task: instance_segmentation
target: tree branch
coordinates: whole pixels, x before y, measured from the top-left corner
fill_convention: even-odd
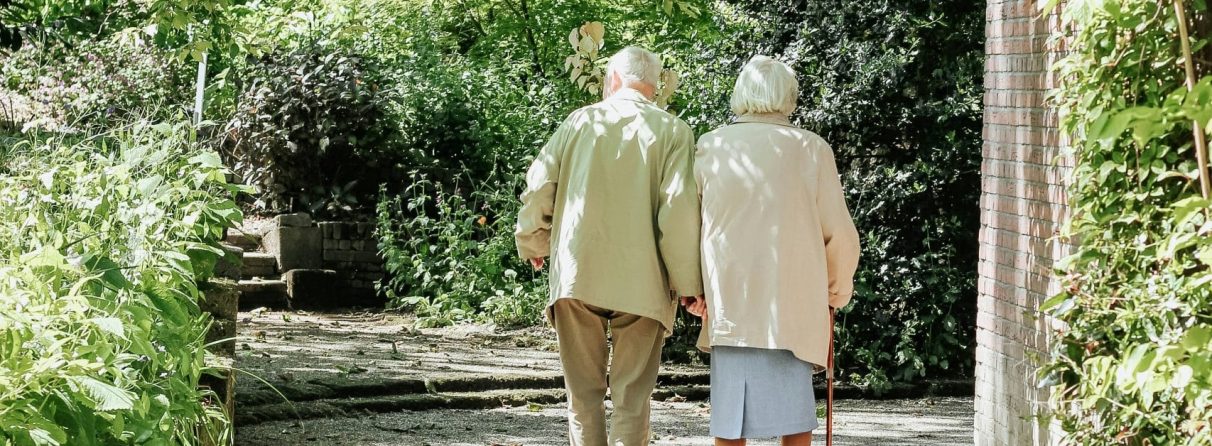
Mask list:
[[[543,77],[544,71],[541,65],[538,45],[533,32],[532,21],[527,3],[527,0],[520,0],[520,6],[515,6],[511,0],[504,0],[505,4],[513,13],[521,18],[524,24],[524,29],[527,43],[531,51],[533,69],[538,76]]]
[[[470,19],[475,25],[475,29],[481,37],[487,37],[487,32],[481,21],[470,6],[467,5],[464,1],[460,0],[456,0],[456,3],[463,9],[467,11],[467,15]]]
[[[1176,11],[1182,51],[1184,60],[1186,90],[1191,91],[1196,83],[1192,51],[1190,47],[1186,20],[1185,7],[1182,0],[1175,0],[1174,5]],[[1196,121],[1193,124],[1193,131],[1199,174],[1201,195],[1204,199],[1208,199],[1210,194],[1207,145],[1203,128],[1200,122]]]

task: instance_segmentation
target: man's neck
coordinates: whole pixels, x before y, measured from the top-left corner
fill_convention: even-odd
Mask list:
[[[646,99],[652,100],[655,96],[655,88],[650,85],[642,83],[637,83],[633,84],[630,84],[624,87],[629,88],[637,91],[641,93]]]
[[[634,91],[638,93],[648,100],[653,100],[655,96],[655,90],[652,86],[642,83],[630,83],[623,86],[613,92],[610,96],[612,97],[623,91],[628,90]]]

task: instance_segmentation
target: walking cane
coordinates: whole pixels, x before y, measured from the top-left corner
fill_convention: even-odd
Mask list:
[[[833,434],[833,394],[834,372],[834,309],[830,306],[829,319],[829,342],[826,374],[827,384],[826,426],[826,446],[832,446]]]

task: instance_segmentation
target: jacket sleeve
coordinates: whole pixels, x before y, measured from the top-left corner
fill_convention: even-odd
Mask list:
[[[851,299],[853,291],[853,278],[856,271],[860,254],[859,236],[846,205],[834,155],[828,145],[822,142],[823,147],[818,158],[818,174],[817,203],[824,240],[828,273],[829,305],[834,308],[841,308],[848,304]]]
[[[695,147],[692,133],[687,125],[681,124],[675,128],[672,149],[665,161],[661,178],[657,216],[659,250],[668,274],[671,287],[677,296],[696,296],[702,294],[702,284],[700,254],[700,202],[693,169]]]
[[[550,236],[554,213],[557,184],[560,172],[560,156],[569,142],[573,124],[571,116],[557,128],[553,135],[543,147],[527,172],[525,188],[520,197],[522,203],[519,213],[515,230],[515,240],[519,256],[524,259],[540,258],[550,256]]]

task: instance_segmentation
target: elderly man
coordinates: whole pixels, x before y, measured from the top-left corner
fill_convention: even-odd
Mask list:
[[[655,385],[664,338],[671,332],[678,297],[701,295],[699,205],[693,171],[694,138],[688,125],[652,103],[662,65],[655,54],[638,47],[628,47],[611,57],[607,66],[603,101],[574,111],[557,129],[529,169],[516,234],[519,254],[538,269],[549,254],[551,295],[546,315],[556,328],[569,402],[569,432],[572,446],[648,445],[650,398]],[[608,441],[604,400],[609,382],[614,410]],[[613,351],[608,355],[607,329]]]

